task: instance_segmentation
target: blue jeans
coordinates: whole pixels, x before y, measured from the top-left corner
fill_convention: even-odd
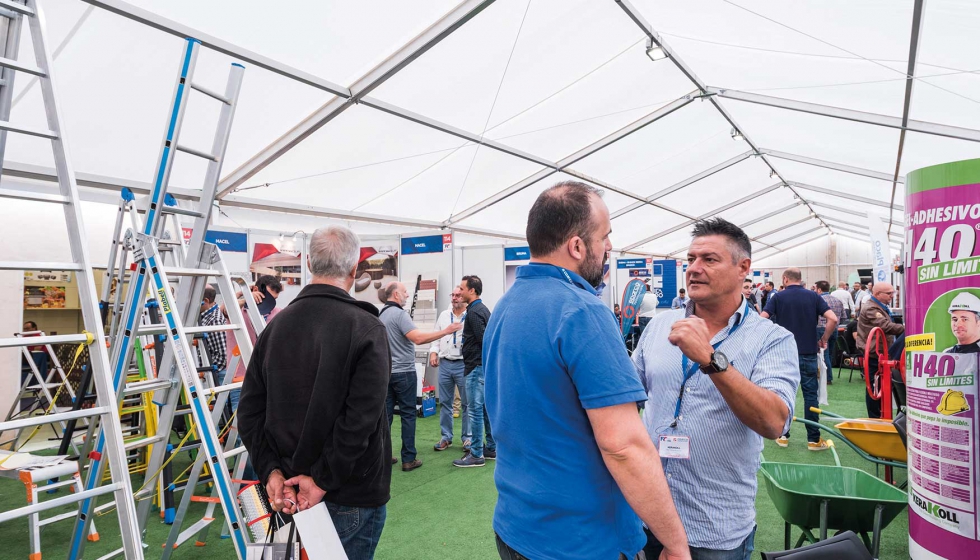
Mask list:
[[[444,441],[453,442],[453,405],[455,388],[459,389],[461,401],[462,435],[461,439],[464,441],[472,438],[468,415],[469,410],[467,405],[468,401],[466,391],[464,371],[465,366],[462,360],[454,360],[440,359],[438,379],[439,387],[440,415],[441,437]]]
[[[417,371],[391,372],[387,395],[386,406],[390,428],[393,422],[394,407],[397,402],[401,421],[401,437],[402,441],[401,454],[402,463],[409,463],[415,460],[417,453],[415,444],[417,386]]]
[[[383,530],[386,518],[386,505],[374,508],[341,506],[324,501],[328,510],[346,554],[349,560],[372,560]]]
[[[496,446],[492,435],[485,404],[485,374],[482,365],[473,369],[466,377],[466,392],[469,411],[469,422],[472,435],[471,454],[476,458],[483,458],[485,446],[488,451],[496,451]],[[484,442],[484,428],[486,437]]]
[[[835,328],[835,330],[828,339],[827,343],[827,347],[824,351],[824,359],[827,372],[827,377],[828,383],[832,383],[833,379],[833,364],[832,366],[833,357],[836,347],[836,342],[838,335]],[[823,337],[826,328],[817,326],[817,333],[818,339]]]
[[[757,527],[754,527],[752,531],[741,544],[734,549],[730,550],[717,550],[705,548],[690,547],[690,551],[692,560],[750,560],[752,552],[754,549],[754,538]],[[648,529],[644,528],[648,541],[644,551],[648,560],[657,560],[664,548]]]
[[[799,364],[801,379],[801,387],[804,399],[805,419],[814,422],[819,422],[819,415],[811,411],[809,407],[818,407],[818,390],[819,386],[818,369],[818,354],[799,354]],[[818,442],[820,438],[820,429],[807,425],[806,428],[808,442]],[[791,437],[788,430],[784,437]]]

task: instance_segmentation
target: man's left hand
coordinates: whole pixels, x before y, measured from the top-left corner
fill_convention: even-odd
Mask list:
[[[818,345],[820,349],[826,349],[827,347],[827,341],[822,339],[819,339],[818,341]]]
[[[297,486],[298,488],[297,498],[299,511],[306,510],[322,501],[325,492],[318,487],[312,478],[306,475],[297,475],[285,481],[285,484]]]
[[[684,355],[695,362],[703,366],[710,363],[714,350],[710,343],[710,337],[707,325],[704,320],[696,316],[691,316],[674,323],[668,338],[670,343],[680,348]]]

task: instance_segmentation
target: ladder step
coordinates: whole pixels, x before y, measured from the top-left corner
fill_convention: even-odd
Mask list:
[[[98,558],[95,560],[109,560],[123,555],[125,551],[124,547],[116,550]]]
[[[11,510],[0,512],[0,524],[10,520],[75,503],[87,499],[111,493],[121,489],[123,486],[120,482],[106,485],[50,500]]]
[[[223,459],[228,459],[242,454],[246,452],[246,448],[244,446],[240,446],[222,454]]]
[[[80,334],[75,334],[71,335],[57,335],[32,337],[0,338],[0,348],[6,348],[54,344],[60,344],[83,343],[87,341],[86,335]]]
[[[176,267],[164,267],[164,270],[168,276],[219,276],[220,274],[217,270],[209,269]]]
[[[71,518],[77,517],[77,510],[72,511],[68,512],[49,518],[40,520],[37,526],[41,527]]]
[[[231,105],[231,101],[225,96],[207,88],[196,83],[191,82],[190,86],[193,89],[215,99],[227,105]]]
[[[0,7],[2,7],[22,15],[30,16],[34,16],[34,11],[30,8],[25,5],[14,2],[10,0],[0,0]]]
[[[185,327],[183,331],[187,334],[195,334],[215,332],[224,332],[237,330],[240,328],[236,325],[226,324],[227,325],[199,326]],[[137,335],[142,336],[142,335],[163,334],[167,331],[167,326],[158,324],[142,325],[137,331]],[[21,346],[26,346],[26,343]]]
[[[172,214],[188,216],[198,218],[203,216],[200,212],[193,210],[176,207],[164,206],[161,212],[168,214]],[[166,240],[162,240],[157,244],[163,244],[163,243],[180,245],[182,243],[178,241]]]
[[[165,441],[165,436],[161,435],[158,435],[147,438],[139,439],[132,442],[129,442],[124,445],[124,448],[128,451],[141,448],[146,446]]]
[[[4,422],[0,422],[0,432],[32,426],[42,425],[83,418],[97,416],[103,414],[108,413],[108,409],[104,407],[94,407],[88,409],[38,416],[8,421]]]
[[[44,383],[42,384],[36,384],[28,386],[27,389],[34,390],[38,390],[43,387],[47,389],[58,388],[62,384],[58,383]]]
[[[30,192],[17,189],[4,188],[0,188],[0,197],[45,202],[67,204],[69,203],[68,198],[62,195]]]
[[[9,122],[4,121],[0,121],[0,130],[45,138],[51,140],[58,140],[58,135],[54,132],[49,130],[23,126],[21,125],[15,125]]]
[[[163,389],[167,389],[173,386],[173,384],[170,380],[162,379],[157,380],[152,380],[136,382],[128,384],[124,390],[124,396],[130,396]]]
[[[16,60],[0,57],[0,67],[5,67],[14,70],[34,75],[40,77],[46,77],[46,73],[39,68],[32,66],[23,64]]]
[[[68,262],[41,262],[19,261],[0,261],[0,270],[36,270],[40,271],[44,270],[51,271],[55,270],[62,271],[82,271],[82,266],[76,263]]]
[[[175,146],[176,150],[183,152],[216,162],[218,161],[217,157],[209,153],[201,151],[188,147],[177,144]]]

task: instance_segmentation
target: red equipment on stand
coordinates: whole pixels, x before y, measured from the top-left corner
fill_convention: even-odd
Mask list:
[[[892,420],[892,368],[897,367],[904,383],[906,376],[905,351],[903,348],[900,360],[891,360],[888,351],[887,337],[881,328],[876,327],[870,331],[865,347],[863,366],[867,392],[872,399],[881,402],[881,419]],[[873,353],[877,355],[878,370],[873,373],[869,371],[870,358]],[[892,467],[885,466],[885,477],[886,481],[893,483]]]

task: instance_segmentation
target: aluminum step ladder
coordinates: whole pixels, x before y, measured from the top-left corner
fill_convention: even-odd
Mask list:
[[[144,558],[122,439],[122,433],[108,353],[104,345],[104,334],[82,215],[78,188],[66,148],[64,120],[58,109],[56,86],[51,75],[52,61],[45,35],[43,17],[36,0],[0,0],[0,14],[3,50],[0,60],[0,162],[3,156],[8,132],[26,134],[50,140],[60,193],[55,195],[0,189],[0,196],[63,205],[72,262],[20,262],[0,261],[0,270],[69,270],[77,274],[80,305],[85,330],[82,334],[0,339],[0,348],[42,344],[85,343],[90,345],[90,357],[97,404],[91,408],[0,423],[1,431],[89,417],[91,425],[97,419],[104,435],[104,444],[90,460],[108,463],[112,482],[108,484],[90,487],[73,494],[0,513],[0,523],[76,502],[89,502],[100,496],[112,494],[116,504],[122,544],[120,551],[129,559],[138,560]],[[38,77],[46,115],[46,129],[16,125],[9,121],[15,74],[24,72]],[[24,23],[28,25],[35,55],[35,66],[16,60]],[[89,517],[80,506],[80,516]]]
[[[131,366],[135,337],[147,335],[165,335],[165,341],[157,340],[158,357],[153,399],[160,409],[156,436],[146,439],[141,443],[162,443],[153,446],[147,466],[144,488],[136,493],[138,527],[145,528],[157,478],[163,468],[172,424],[180,394],[184,394],[212,469],[227,523],[239,558],[244,560],[246,540],[228,471],[222,464],[222,454],[203,390],[191,357],[187,336],[203,332],[223,333],[233,331],[244,356],[250,357],[251,347],[238,305],[227,306],[232,325],[206,327],[196,326],[203,291],[209,277],[216,278],[218,291],[226,301],[235,301],[235,292],[216,246],[204,242],[244,71],[240,64],[232,64],[224,94],[216,93],[191,81],[200,42],[188,38],[185,46],[169,119],[151,192],[144,209],[142,223],[125,234],[119,250],[130,255],[136,268],[130,271],[127,292],[113,338],[111,359],[113,380],[119,399],[126,391],[125,377]],[[217,127],[210,153],[191,148],[178,143],[185,106],[191,89],[211,97],[221,104]],[[167,204],[169,177],[177,150],[209,160],[198,208],[192,210]],[[193,218],[193,233],[185,251],[179,237],[169,247],[173,257],[167,264],[162,258],[166,216],[174,214]],[[79,560],[85,545],[86,518],[80,514],[72,534],[70,560]],[[139,325],[144,306],[151,298],[156,300],[161,322]],[[103,465],[92,462],[85,488],[97,487]],[[97,451],[104,443],[104,431],[88,439]],[[172,281],[179,278],[174,296]],[[118,270],[125,270],[125,262],[120,262]]]

